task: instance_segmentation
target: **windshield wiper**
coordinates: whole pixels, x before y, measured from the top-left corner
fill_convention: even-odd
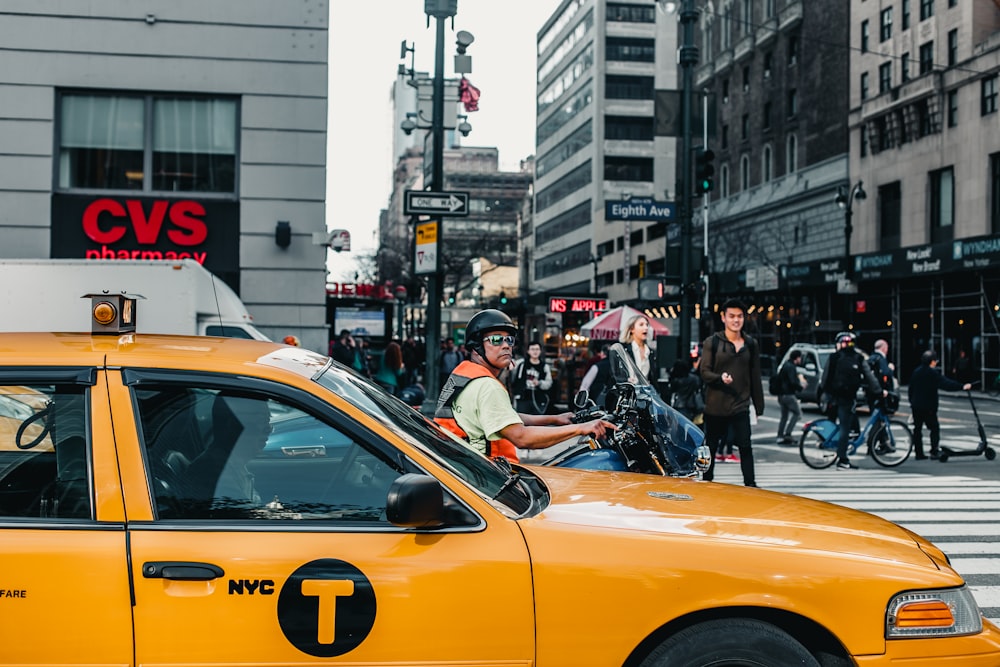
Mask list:
[[[513,472],[501,486],[498,491],[492,498],[497,501],[502,494],[513,486],[519,483],[521,478],[519,472]]]

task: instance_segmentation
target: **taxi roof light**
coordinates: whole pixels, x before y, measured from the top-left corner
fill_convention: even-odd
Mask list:
[[[92,333],[116,335],[136,332],[136,303],[138,298],[145,298],[140,295],[132,295],[124,293],[113,294],[106,291],[99,294],[85,294],[80,298],[91,298],[91,306]]]

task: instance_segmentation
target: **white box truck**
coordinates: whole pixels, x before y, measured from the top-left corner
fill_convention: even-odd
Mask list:
[[[0,259],[0,331],[17,332],[45,331],[56,332],[90,332],[90,299],[81,298],[86,294],[121,293],[143,296],[136,303],[137,333],[154,333],[219,336],[270,340],[254,327],[251,316],[242,302],[230,287],[194,260],[94,260],[72,259]]]

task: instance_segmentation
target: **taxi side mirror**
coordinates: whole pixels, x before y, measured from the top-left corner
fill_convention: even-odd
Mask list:
[[[399,527],[428,528],[436,528],[445,524],[445,513],[444,492],[438,480],[428,475],[409,473],[401,476],[392,483],[387,495],[386,516],[389,522]]]

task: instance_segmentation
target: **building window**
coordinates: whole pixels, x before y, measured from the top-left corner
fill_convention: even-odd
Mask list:
[[[743,92],[748,92],[750,88],[750,70],[749,66],[744,66],[742,70],[742,88]]]
[[[982,116],[988,115],[997,112],[997,88],[998,76],[996,74],[982,80],[981,109]]]
[[[934,61],[933,41],[924,44],[919,47],[919,60],[920,74],[922,75],[930,73],[933,69]]]
[[[774,15],[775,6],[774,8],[774,0],[764,0],[763,13],[763,17],[766,19],[772,18]]]
[[[763,61],[763,78],[766,80],[771,77],[772,61],[772,53],[769,51],[764,54]]]
[[[745,191],[749,189],[750,185],[750,160],[748,155],[742,155],[740,162],[741,191]]]
[[[787,103],[788,117],[793,117],[797,115],[798,111],[798,101],[796,88],[788,91],[787,98]]]
[[[880,94],[888,93],[891,88],[891,76],[892,62],[887,62],[879,65],[879,90]]]
[[[752,33],[753,17],[753,10],[752,8],[753,4],[752,0],[743,0],[743,14],[744,34],[748,35]]]
[[[60,97],[59,125],[60,129],[58,187],[64,189],[78,188],[153,191],[179,191],[236,194],[236,146],[238,131],[238,103],[232,98],[183,98],[160,96],[131,96],[67,93]]]
[[[720,169],[720,197],[728,197],[730,193],[730,187],[729,170],[728,165],[722,165]]]
[[[901,183],[898,181],[878,187],[878,198],[879,250],[899,249],[901,242]]]
[[[648,6],[617,3],[608,3],[606,10],[606,17],[608,21],[618,22],[641,23],[655,23],[655,7],[650,5]]]
[[[729,146],[729,126],[726,124],[724,124],[721,129],[721,148],[726,150]]]
[[[772,179],[773,169],[773,160],[771,147],[769,145],[764,147],[762,157],[762,182],[768,182]]]
[[[604,180],[608,181],[653,182],[653,158],[646,158],[611,156],[605,156]]]
[[[788,36],[787,49],[787,61],[789,65],[793,65],[797,64],[799,44],[799,38],[797,34],[792,34]]]
[[[901,30],[907,30],[910,26],[910,0],[902,0],[901,13]]]
[[[541,177],[550,172],[592,143],[593,135],[593,122],[589,119],[565,139],[556,144],[549,152],[543,155],[535,162],[535,177]]]
[[[920,0],[920,20],[922,21],[929,18],[933,16],[934,12],[934,0]]]
[[[538,125],[536,132],[536,142],[540,146],[591,104],[593,98],[591,82],[587,82],[581,89]],[[648,77],[649,81],[649,97],[641,99],[652,99],[653,95],[652,82],[652,77]],[[606,87],[609,100],[611,96],[611,87],[609,82]],[[621,77],[625,79],[634,77]]]
[[[864,53],[868,52],[869,48],[869,20],[864,20],[861,24],[861,52]]]
[[[860,157],[865,158],[868,154],[868,135],[865,126],[862,126],[859,131],[860,145],[859,149]]]
[[[947,58],[949,67],[953,67],[957,64],[958,38],[958,29],[949,30],[947,37],[948,45],[948,53]]]
[[[547,187],[538,191],[536,195],[536,212],[541,212],[575,192],[589,185],[592,181],[592,168],[591,161],[590,160],[577,167]]]
[[[902,53],[901,60],[901,81],[905,83],[905,82],[909,81],[910,77],[909,67],[910,61],[910,52]]]
[[[746,142],[749,138],[749,114],[744,113],[741,118],[741,139]]]
[[[990,209],[991,229],[993,234],[1000,234],[1000,154],[992,154],[990,158]]]
[[[880,16],[880,43],[890,39],[892,35],[892,14],[893,10],[891,6],[881,11]]]
[[[650,117],[632,116],[605,116],[605,140],[653,141],[654,132],[654,119]]]
[[[860,77],[860,96],[862,101],[867,100],[869,95],[869,72],[863,72]]]
[[[729,92],[729,77],[722,79],[722,104],[728,104],[730,95]]]
[[[797,169],[797,137],[793,134],[789,134],[786,140],[786,164],[787,166],[786,173],[794,173]]]
[[[607,99],[653,100],[655,95],[654,77],[648,76],[606,75],[605,82],[605,94]]]
[[[771,103],[766,101],[763,107],[762,129],[766,131],[771,129]]]
[[[948,8],[953,8],[957,6],[957,4],[958,0],[948,0]]]
[[[948,127],[956,127],[958,122],[958,90],[948,91],[947,100],[948,100],[947,123]]]
[[[643,38],[608,37],[606,41],[606,60],[611,61],[634,62],[655,62],[655,40]]]
[[[954,188],[953,169],[950,167],[939,170],[930,173],[931,187],[931,242],[950,242],[953,236],[954,208]]]
[[[711,61],[714,54],[713,51],[713,29],[714,23],[706,22],[702,24],[702,44],[703,56],[706,62]]]
[[[732,42],[732,10],[727,8],[721,18],[722,31],[721,29],[721,47],[723,50],[731,48]]]

